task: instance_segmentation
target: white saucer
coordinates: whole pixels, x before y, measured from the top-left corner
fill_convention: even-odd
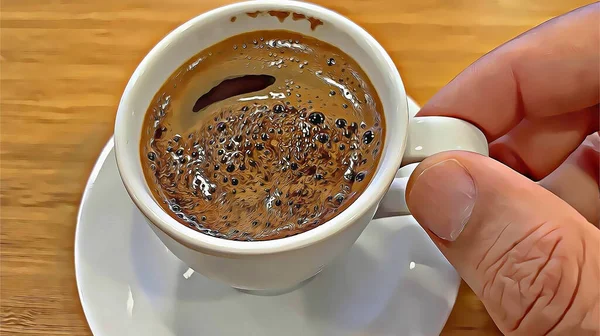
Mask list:
[[[101,154],[91,174],[84,193],[78,218],[75,246],[75,266],[80,298],[87,319],[94,336],[145,335],[361,335],[437,335],[442,329],[455,301],[460,281],[458,275],[411,216],[384,218],[372,221],[348,254],[342,257],[301,288],[281,296],[259,296],[243,293],[195,273],[174,256],[155,236],[129,198],[118,175],[111,139]],[[413,115],[418,107],[412,102]]]

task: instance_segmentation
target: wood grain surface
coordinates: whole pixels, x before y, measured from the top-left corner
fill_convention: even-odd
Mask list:
[[[181,23],[202,12],[234,1],[222,0],[2,0],[1,5],[0,44],[0,137],[1,228],[0,263],[0,333],[6,335],[90,335],[79,301],[74,276],[73,252],[77,210],[86,180],[100,151],[113,132],[113,122],[120,97],[128,79],[138,63],[156,42]],[[334,9],[360,24],[384,45],[399,68],[409,94],[422,104],[466,66],[501,43],[552,17],[586,4],[585,0],[320,0],[316,2]],[[499,333],[483,306],[470,289],[463,284],[455,307],[442,335],[493,335]]]

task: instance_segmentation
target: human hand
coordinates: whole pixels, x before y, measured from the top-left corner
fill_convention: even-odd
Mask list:
[[[407,189],[407,202],[411,212],[462,277],[478,296],[503,334],[526,335],[600,335],[600,232],[597,228],[600,214],[600,203],[598,185],[600,138],[598,134],[600,89],[600,3],[596,3],[550,21],[516,38],[483,57],[464,71],[429,101],[418,116],[445,115],[469,121],[482,129],[490,143],[490,155],[498,161],[469,152],[445,152],[427,159],[418,166],[410,178]]]

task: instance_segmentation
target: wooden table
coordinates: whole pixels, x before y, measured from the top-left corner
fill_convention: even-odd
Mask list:
[[[100,150],[112,134],[114,117],[121,94],[129,77],[138,63],[154,44],[175,27],[197,14],[232,1],[226,0],[82,0],[76,1],[48,0],[3,0],[1,7],[0,73],[1,113],[1,199],[0,291],[1,307],[0,332],[8,334],[52,335],[90,335],[79,301],[74,276],[73,249],[77,210],[86,180]],[[550,18],[585,4],[585,0],[344,0],[328,6],[360,24],[384,45],[399,68],[408,92],[422,104],[466,66],[496,46]],[[469,288],[463,284],[456,305],[444,330],[443,335],[478,335],[499,333],[480,302]]]

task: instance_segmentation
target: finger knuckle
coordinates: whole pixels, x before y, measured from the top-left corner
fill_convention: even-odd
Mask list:
[[[548,330],[556,323],[556,319],[560,318],[560,308],[556,307],[557,301],[553,300],[564,285],[565,267],[570,263],[566,260],[569,254],[566,248],[564,237],[561,227],[549,223],[545,223],[527,233],[516,243],[507,247],[496,262],[487,263],[487,267],[483,271],[483,284],[481,296],[487,305],[492,304],[492,309],[496,314],[495,318],[503,330],[509,333],[524,329],[531,329]]]

